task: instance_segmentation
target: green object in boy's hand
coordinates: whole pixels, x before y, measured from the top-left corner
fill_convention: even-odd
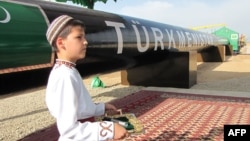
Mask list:
[[[134,128],[134,126],[129,122],[128,121],[128,126],[124,128],[127,130],[133,130]]]

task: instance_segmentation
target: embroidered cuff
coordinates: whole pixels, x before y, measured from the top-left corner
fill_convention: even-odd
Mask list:
[[[113,139],[114,133],[114,126],[113,122],[103,121],[104,122],[100,122],[99,125],[100,126],[99,129],[99,140],[102,140]]]

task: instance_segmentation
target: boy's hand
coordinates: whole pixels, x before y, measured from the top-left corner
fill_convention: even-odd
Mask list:
[[[107,103],[105,103],[105,109],[106,111],[109,110],[117,111],[117,109],[114,105]]]
[[[117,140],[126,138],[126,136],[127,138],[129,134],[128,133],[126,129],[122,126],[117,123],[114,123],[114,135],[113,139]]]

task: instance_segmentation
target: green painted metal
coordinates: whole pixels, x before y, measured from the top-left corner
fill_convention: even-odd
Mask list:
[[[31,5],[26,5],[18,3],[0,1],[0,70],[2,69],[20,67],[34,65],[50,63],[51,61],[51,48],[48,43],[45,35],[48,25],[47,21],[39,7]]]
[[[230,44],[233,46],[233,50],[236,52],[240,51],[239,50],[239,44],[238,46],[239,40],[239,33],[237,33],[237,32],[230,29],[226,27],[223,27],[219,29],[212,33],[215,34],[217,36],[226,38],[228,39]]]

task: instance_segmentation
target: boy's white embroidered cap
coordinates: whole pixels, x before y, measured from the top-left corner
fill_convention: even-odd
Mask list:
[[[64,29],[64,27],[68,22],[69,21],[73,19],[72,17],[65,15],[61,15],[63,16],[60,16],[53,20],[49,27],[48,28],[46,34],[47,39],[51,46],[53,46],[52,44],[55,39],[62,30],[63,27]]]

